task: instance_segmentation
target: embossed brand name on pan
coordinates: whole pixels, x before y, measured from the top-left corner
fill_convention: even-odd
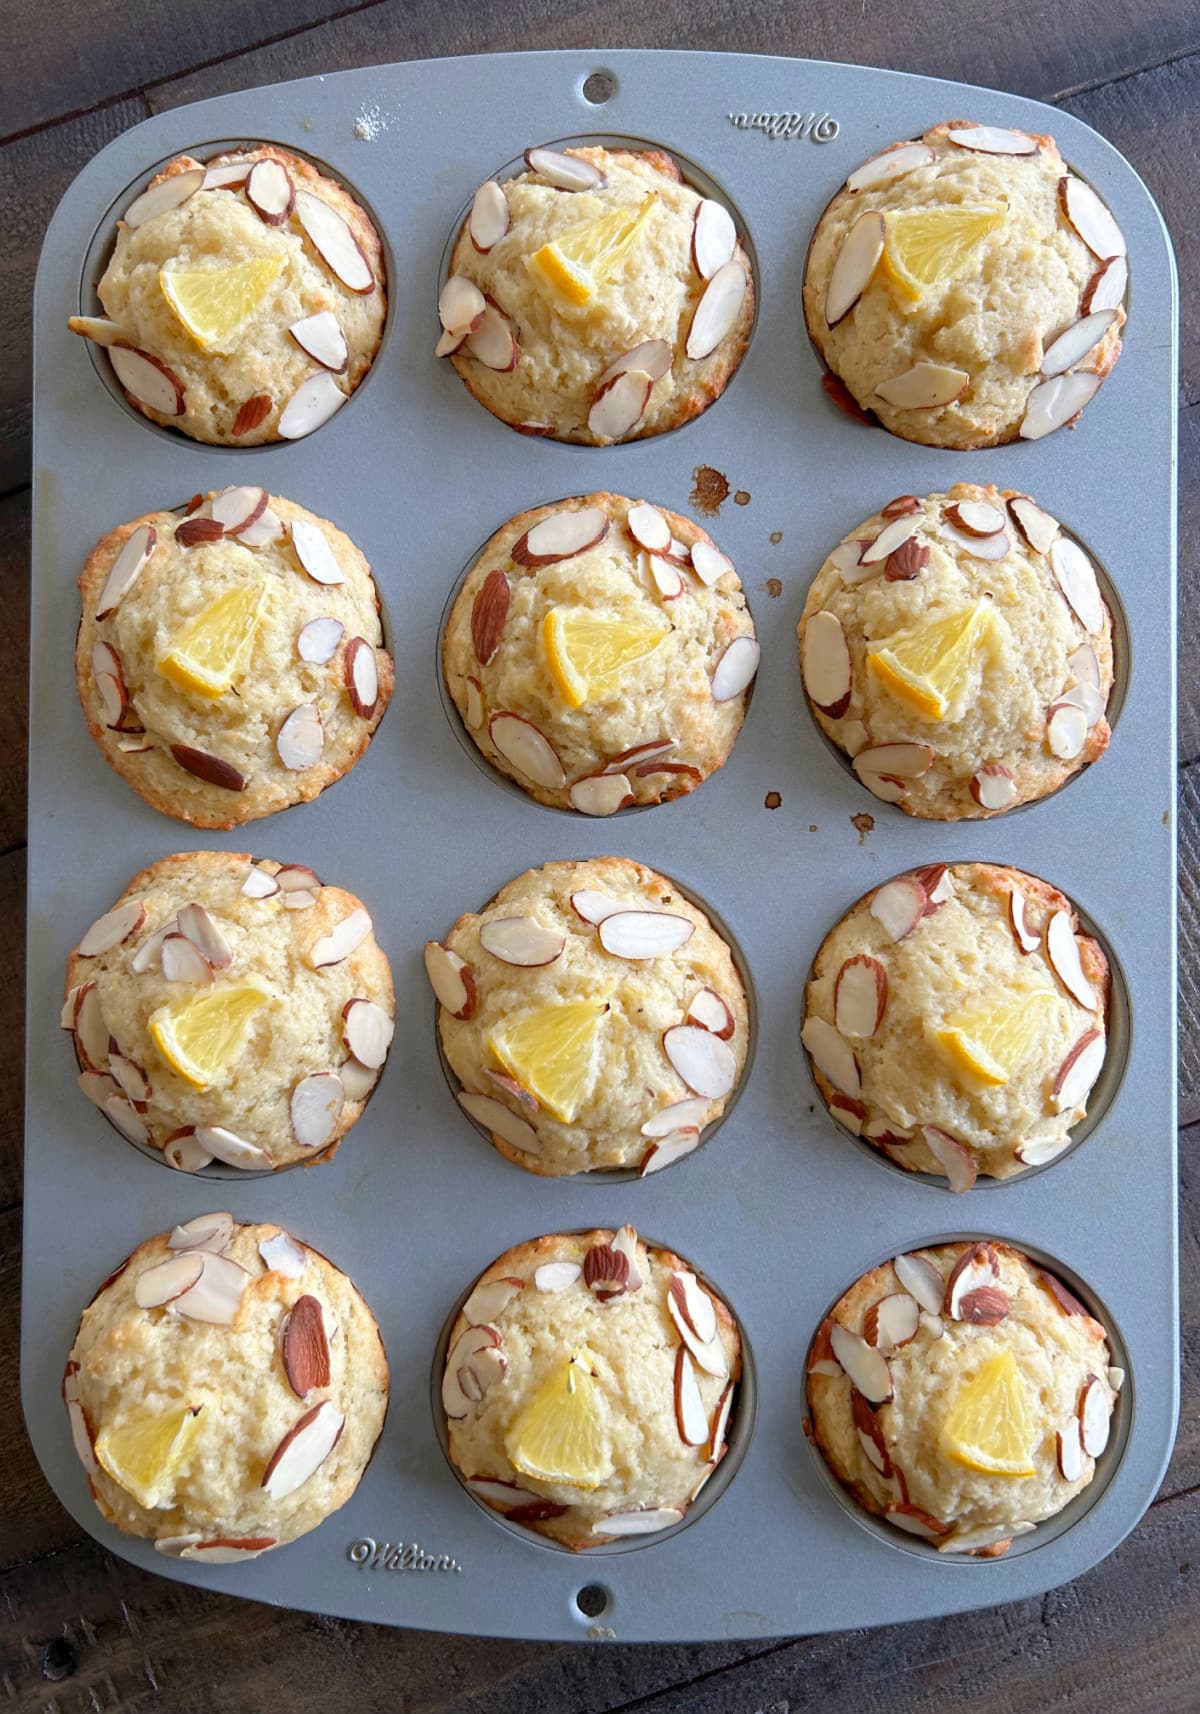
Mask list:
[[[840,128],[838,121],[831,114],[811,112],[745,113],[727,114],[728,121],[737,129],[761,131],[772,140],[806,139],[817,144],[827,143],[838,136]]]
[[[374,1538],[360,1537],[352,1541],[347,1548],[347,1556],[354,1565],[371,1570],[461,1573],[462,1565],[450,1555],[430,1553],[417,1543],[391,1542],[378,1543]]]

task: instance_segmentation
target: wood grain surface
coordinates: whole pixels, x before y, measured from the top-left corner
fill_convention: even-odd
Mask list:
[[[572,1714],[726,1714],[974,1709],[977,1714],[1197,1714],[1200,1698],[1200,1162],[1200,596],[1195,575],[1200,544],[1200,184],[1196,158],[1200,84],[1200,11],[1168,0],[996,0],[986,9],[957,0],[902,7],[866,0],[605,0],[513,0],[502,8],[461,0],[368,0],[327,13],[317,0],[206,0],[93,0],[86,11],[64,0],[0,0],[0,227],[8,237],[0,262],[0,580],[0,931],[13,953],[0,966],[0,1189],[0,1387],[11,1408],[0,1416],[0,1711],[203,1714],[400,1714]],[[818,1638],[684,1647],[575,1647],[456,1639],[337,1621],[240,1602],[141,1573],[103,1551],[59,1507],[39,1471],[16,1411],[19,1283],[24,791],[29,494],[29,315],[43,228],[68,183],[97,149],[149,113],[221,92],[353,66],[452,53],[600,44],[777,53],[886,66],[998,86],[1055,103],[1098,129],[1132,160],[1158,201],[1175,237],[1183,291],[1180,409],[1180,1073],[1184,1388],[1180,1435],[1161,1493],[1134,1534],[1090,1574],[1037,1600],[942,1621]]]

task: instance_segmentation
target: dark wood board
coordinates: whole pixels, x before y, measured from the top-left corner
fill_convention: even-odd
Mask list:
[[[617,1714],[791,1714],[811,1706],[841,1712],[972,1709],[1005,1714],[1192,1714],[1200,1705],[1195,1579],[1200,1571],[1200,939],[1200,766],[1182,768],[1176,809],[1180,846],[1180,1109],[1183,1184],[1184,1404],[1180,1436],[1160,1496],[1131,1538],[1090,1574],[1040,1600],[938,1622],[808,1640],[654,1648],[584,1648],[453,1639],[321,1619],[230,1600],[135,1571],[95,1545],[53,1500],[12,1409],[0,1433],[0,1686],[14,1710],[253,1714],[470,1710],[474,1714]],[[347,5],[326,16],[314,2],[98,0],[84,13],[60,0],[12,1],[0,64],[0,213],[8,239],[0,281],[0,586],[8,599],[0,632],[0,929],[14,950],[22,943],[29,422],[28,322],[40,236],[59,196],[92,152],[149,112],[234,89],[358,65],[444,53],[587,45],[678,46],[828,57],[998,85],[1059,104],[1105,133],[1141,171],[1174,231],[1183,286],[1180,442],[1180,760],[1200,764],[1200,628],[1200,313],[1191,284],[1200,268],[1200,178],[1195,169],[1195,115],[1200,109],[1200,15],[1172,1],[1000,0],[985,13],[961,0],[937,0],[919,11],[838,0],[663,0],[652,10],[628,0],[518,0],[501,10],[447,0]],[[21,975],[15,950],[0,976],[0,1021],[10,1049],[0,1062],[0,1287],[10,1308],[0,1331],[0,1390],[16,1400],[19,1273]]]

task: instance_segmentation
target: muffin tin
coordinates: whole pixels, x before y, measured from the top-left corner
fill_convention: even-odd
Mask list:
[[[564,51],[374,67],[208,101],[153,118],[111,143],[73,183],[49,227],[37,283],[23,1403],[34,1448],[55,1490],[84,1528],[127,1560],[170,1577],[292,1607],[406,1626],[507,1636],[668,1641],[801,1633],[917,1618],[1028,1597],[1078,1575],[1115,1547],[1151,1501],[1170,1452],[1177,1409],[1173,805],[1175,273],[1162,220],[1139,179],[1111,146],[1070,116],[1015,97],[883,71],[746,55]],[[107,1527],[91,1503],[58,1396],[62,1367],[81,1307],[113,1265],[149,1233],[222,1204],[243,1220],[275,1218],[339,1260],[377,1313],[392,1363],[392,1408],[375,1460],[349,1505],[299,1543],[245,1566],[194,1567]],[[1012,819],[935,827],[872,799],[835,761],[806,713],[794,631],[813,572],[842,533],[894,493],[937,491],[964,477],[1024,488],[1087,539],[1119,591],[1128,624],[1125,707],[1108,755],[1064,791]],[[189,1179],[128,1148],[81,1097],[58,1019],[64,958],[84,928],[142,865],[202,845],[309,863],[366,900],[395,972],[400,1029],[375,1100],[332,1163],[266,1178]],[[96,758],[70,684],[79,566],[95,539],[118,520],[244,479],[284,492],[345,528],[371,560],[390,620],[398,683],[391,710],[357,769],[317,800],[231,834],[199,834],[150,810]],[[1128,238],[1133,281],[1126,355],[1074,431],[989,452],[938,452],[865,429],[828,404],[799,309],[802,262],[815,219],[850,169],[886,143],[959,115],[1055,134],[1065,157],[1108,201]],[[826,930],[868,887],[909,866],[968,857],[1015,863],[1060,885],[1103,933],[1125,972],[1129,1015],[1127,1072],[1094,1134],[1051,1168],[957,1199],[850,1146],[818,1102],[798,1039],[807,967]],[[727,476],[732,496],[706,524],[741,572],[765,652],[748,721],[727,766],[688,798],[606,823],[546,811],[481,774],[444,718],[435,666],[439,616],[471,550],[517,509],[603,486],[685,511],[699,466]],[[713,905],[744,954],[758,1009],[757,1053],[740,1101],[709,1147],[644,1182],[538,1179],[488,1149],[452,1101],[439,1068],[420,946],[516,874],[550,859],[612,853],[649,862]],[[464,1286],[499,1251],[538,1233],[629,1220],[718,1280],[756,1355],[757,1417],[742,1466],[720,1501],[669,1536],[592,1558],[515,1536],[467,1497],[442,1456],[429,1393],[438,1335]],[[759,310],[752,344],[726,395],[683,429],[624,447],[587,449],[515,435],[470,399],[451,367],[433,359],[440,255],[474,186],[533,143],[581,136],[657,143],[697,166],[736,209],[758,262]],[[824,1308],[880,1258],[954,1234],[996,1235],[1055,1262],[1098,1305],[1130,1375],[1094,1486],[1000,1561],[948,1561],[850,1519],[804,1440],[804,1353]],[[112,220],[160,161],[248,136],[271,138],[329,165],[378,219],[389,255],[389,325],[372,375],[338,416],[306,441],[254,450],[200,447],[117,404],[65,320],[88,301]],[[594,73],[608,73],[609,99],[588,101]]]

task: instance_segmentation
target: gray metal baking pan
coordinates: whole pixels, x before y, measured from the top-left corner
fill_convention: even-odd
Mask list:
[[[34,572],[23,1402],[37,1456],[66,1507],[103,1544],[147,1569],[253,1599],[403,1626],[547,1639],[675,1640],[799,1633],[919,1618],[1030,1596],[1078,1575],[1114,1548],[1150,1503],[1169,1455],[1177,1409],[1173,794],[1175,276],[1169,241],[1151,197],[1119,154],[1078,120],[1025,99],[886,71],[731,54],[565,51],[382,66],[222,97],[151,119],[107,146],[68,189],[46,236],[36,295]],[[242,1567],[188,1567],[104,1526],[90,1500],[59,1401],[59,1375],[83,1302],[141,1237],[213,1206],[286,1223],[350,1271],[379,1316],[393,1368],[392,1408],[378,1453],[352,1502],[302,1542]],[[866,796],[819,740],[802,699],[793,635],[808,583],[829,545],[894,493],[938,489],[966,475],[1030,491],[1087,540],[1121,596],[1129,635],[1125,700],[1109,754],[1053,799],[1008,820],[944,827],[912,820]],[[145,862],[198,843],[306,862],[364,897],[395,969],[400,1029],[376,1100],[334,1160],[308,1171],[217,1184],[178,1176],[127,1146],[79,1096],[58,1021],[63,959],[80,932]],[[338,521],[370,556],[391,616],[398,669],[394,704],[360,767],[317,801],[229,835],[199,836],[148,809],[96,756],[71,689],[77,570],[94,538],[120,519],[250,476]],[[1106,197],[1127,235],[1133,271],[1125,356],[1075,431],[992,452],[940,453],[866,430],[828,405],[799,312],[801,264],[819,210],[853,167],[886,142],[955,116],[1055,133],[1066,159]],[[434,667],[437,625],[449,590],[474,547],[515,510],[600,485],[688,510],[694,470],[707,464],[750,495],[710,523],[749,591],[765,653],[747,725],[728,765],[688,799],[606,824],[546,811],[500,788],[471,762],[443,714]],[[759,1029],[753,1073],[734,1114],[699,1153],[645,1182],[552,1181],[525,1174],[489,1150],[452,1102],[437,1060],[419,946],[528,865],[613,851],[652,863],[710,901],[737,937],[757,990]],[[1123,972],[1129,1005],[1124,1074],[1087,1141],[1047,1171],[950,1202],[944,1188],[904,1177],[851,1145],[820,1108],[797,1040],[804,976],[826,928],[863,890],[909,865],[979,857],[1014,863],[1061,884],[1097,924]],[[670,1537],[599,1557],[573,1556],[516,1536],[467,1497],[444,1461],[430,1407],[430,1365],[445,1318],[476,1273],[504,1248],[537,1232],[628,1220],[694,1259],[730,1298],[757,1358],[757,1420],[741,1466],[719,1501]],[[1055,1259],[1093,1291],[1126,1354],[1131,1377],[1105,1467],[1076,1510],[995,1562],[947,1563],[860,1525],[831,1491],[803,1436],[803,1351],[820,1314],[857,1274],[885,1256],[951,1232],[993,1232]],[[478,183],[533,143],[593,133],[662,144],[725,194],[758,253],[760,308],[752,348],[723,399],[679,432],[611,450],[575,448],[515,435],[473,403],[450,368],[433,360],[439,263],[451,225]],[[208,450],[144,423],[110,394],[86,346],[66,333],[114,211],[163,158],[245,137],[275,139],[325,162],[373,208],[389,243],[391,319],[375,370],[356,398],[310,440],[260,451]],[[609,100],[589,103],[584,83],[606,72]],[[850,819],[865,810],[876,824],[862,839]]]

